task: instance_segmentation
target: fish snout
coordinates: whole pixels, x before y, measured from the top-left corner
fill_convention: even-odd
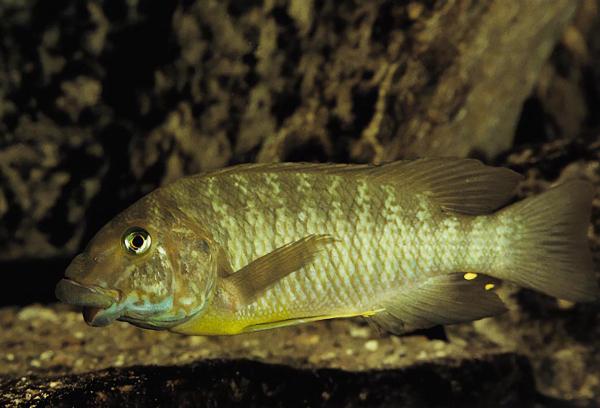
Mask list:
[[[68,278],[59,281],[55,290],[55,295],[61,302],[73,305],[83,306],[83,316],[87,324],[98,327],[108,325],[120,317],[118,305],[118,295],[113,296],[98,288],[84,286]]]
[[[80,284],[68,278],[66,279],[61,279],[58,283],[55,290],[55,295],[61,302],[74,305],[81,306],[94,307],[104,309],[108,308],[116,302],[116,298],[97,289],[88,287]]]

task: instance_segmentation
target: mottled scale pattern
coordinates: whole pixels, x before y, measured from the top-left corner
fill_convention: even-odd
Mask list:
[[[352,177],[314,172],[247,172],[221,174],[203,179],[188,179],[187,199],[180,204],[191,214],[200,214],[199,222],[208,226],[215,239],[226,251],[233,270],[238,270],[255,259],[279,247],[312,234],[329,234],[338,240],[306,267],[284,278],[269,289],[265,295],[236,312],[238,319],[255,322],[319,315],[344,315],[376,309],[378,302],[390,296],[401,296],[402,290],[411,288],[437,273],[472,271],[483,272],[494,263],[494,234],[490,232],[488,218],[443,213],[429,198],[423,195],[404,193],[397,185],[377,183],[364,176]]]

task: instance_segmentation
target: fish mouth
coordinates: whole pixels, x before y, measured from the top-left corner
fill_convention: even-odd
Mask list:
[[[97,327],[101,327],[106,326],[118,319],[121,315],[111,310],[107,309],[103,309],[95,307],[83,307],[83,316],[86,323],[91,326]]]
[[[55,290],[55,295],[61,302],[69,304],[83,307],[83,315],[86,322],[92,326],[105,326],[120,317],[117,308],[118,294],[108,292],[117,292],[94,287],[88,287],[68,278],[64,278],[59,281]]]

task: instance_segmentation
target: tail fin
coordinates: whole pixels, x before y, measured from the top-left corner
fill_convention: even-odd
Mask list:
[[[512,245],[508,270],[504,271],[504,278],[521,286],[531,288],[559,298],[574,301],[592,301],[598,298],[599,292],[587,239],[587,230],[590,217],[593,188],[591,184],[581,181],[573,181],[561,185],[538,196],[528,198],[501,211],[499,216],[523,225],[523,232]]]

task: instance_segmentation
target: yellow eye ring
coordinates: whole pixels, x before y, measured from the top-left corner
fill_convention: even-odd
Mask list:
[[[125,250],[132,254],[136,255],[140,255],[146,253],[150,249],[152,241],[149,233],[144,229],[140,227],[131,227],[124,233],[122,241]]]

